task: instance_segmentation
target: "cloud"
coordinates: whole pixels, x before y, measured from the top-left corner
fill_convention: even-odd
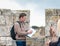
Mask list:
[[[2,8],[6,9],[10,9],[14,10],[15,9],[20,9],[18,8],[22,6],[20,5],[15,2],[11,0],[0,0],[0,6],[1,10]]]
[[[44,14],[42,14],[43,11],[39,9],[39,5],[35,3],[28,3],[26,6],[28,10],[29,8],[31,13],[30,16],[30,26],[45,26],[45,18]]]

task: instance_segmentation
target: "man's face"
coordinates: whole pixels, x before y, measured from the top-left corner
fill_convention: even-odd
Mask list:
[[[23,23],[26,19],[26,16],[22,17],[20,19]]]

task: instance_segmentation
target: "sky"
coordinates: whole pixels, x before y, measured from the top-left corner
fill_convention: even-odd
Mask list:
[[[45,26],[45,9],[50,9],[48,8],[52,9],[56,8],[54,9],[59,9],[60,7],[60,0],[0,0],[0,8],[3,9],[4,8],[5,9],[18,10],[30,10],[30,26],[40,26],[38,27],[43,26]]]

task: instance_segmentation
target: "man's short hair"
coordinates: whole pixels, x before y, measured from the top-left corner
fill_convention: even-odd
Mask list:
[[[26,16],[26,14],[25,13],[21,13],[19,16],[19,18]]]

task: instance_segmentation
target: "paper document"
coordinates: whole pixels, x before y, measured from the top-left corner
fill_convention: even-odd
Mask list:
[[[35,34],[36,30],[32,28],[29,29],[32,30],[32,34],[28,34],[27,36],[31,37]]]

